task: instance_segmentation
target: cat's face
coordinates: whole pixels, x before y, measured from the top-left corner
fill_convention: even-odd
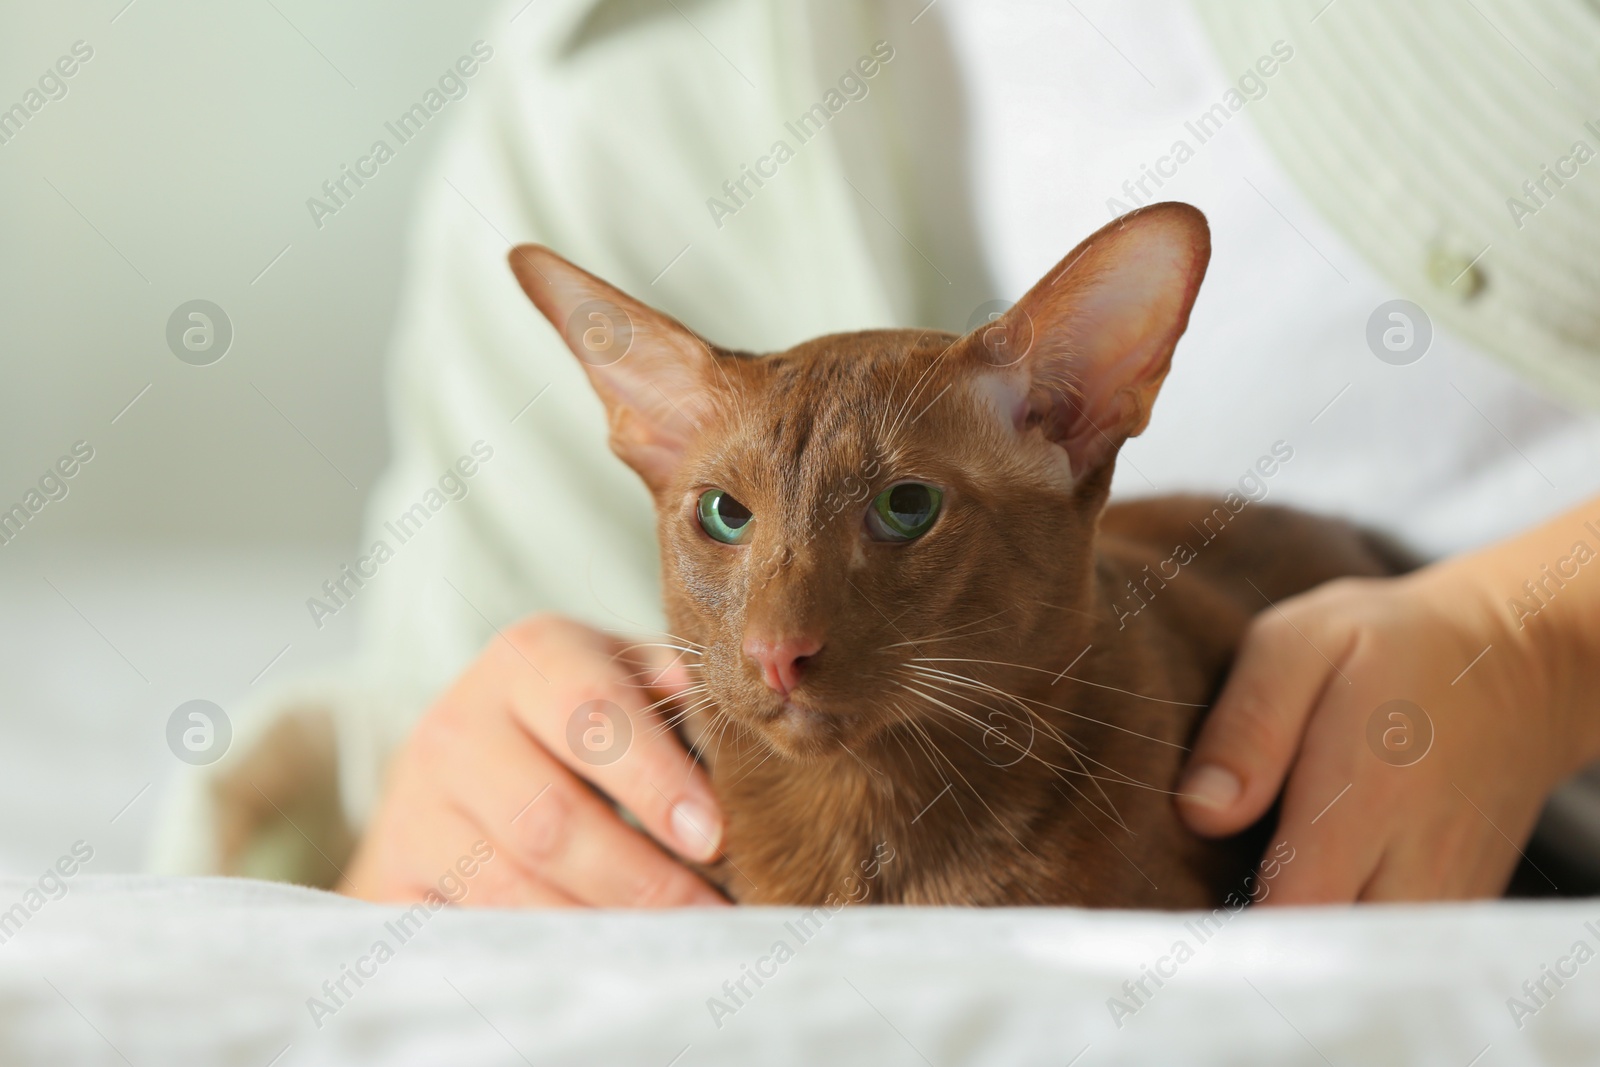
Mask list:
[[[1014,692],[1025,673],[1048,669],[1084,627],[1095,525],[1118,445],[1143,427],[1204,270],[1209,248],[1204,218],[1183,205],[1158,205],[1114,224],[1087,241],[999,321],[963,337],[929,331],[877,331],[821,338],[766,357],[725,352],[535,245],[514,250],[511,261],[525,289],[578,354],[609,410],[613,448],[643,476],[656,498],[668,614],[675,634],[695,645],[691,660],[718,710],[783,756],[800,759],[865,744],[896,722],[937,730],[977,695],[961,675]]]
[[[1038,434],[1019,435],[967,371],[953,335],[888,331],[823,338],[764,359],[730,359],[674,476],[657,498],[668,608],[673,631],[704,646],[698,669],[720,708],[791,757],[862,743],[889,723],[925,713],[925,698],[950,688],[928,672],[954,667],[949,657],[1014,661],[1043,617],[1062,622],[1043,589],[1082,567],[1091,530],[1071,504],[1074,485],[1063,452]]]

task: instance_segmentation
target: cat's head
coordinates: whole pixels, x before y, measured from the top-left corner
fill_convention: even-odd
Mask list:
[[[974,691],[936,672],[1008,686],[1027,681],[1017,671],[1057,669],[1082,645],[1097,520],[1120,444],[1143,430],[1209,260],[1209,230],[1200,211],[1168,202],[1125,215],[1082,243],[1004,315],[964,336],[921,330],[885,330],[823,337],[770,356],[724,351],[540,246],[520,245],[509,256],[516,278],[576,354],[609,413],[611,447],[646,481],[657,505],[668,617],[678,635],[700,646],[698,673],[720,710],[785,756],[801,759],[863,742],[894,723],[973,706]]]

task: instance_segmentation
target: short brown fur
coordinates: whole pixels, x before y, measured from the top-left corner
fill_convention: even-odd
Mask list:
[[[515,250],[511,261],[529,294],[582,356],[572,309],[587,299],[615,302],[633,321],[633,347],[618,364],[584,363],[611,412],[614,448],[642,472],[657,501],[666,615],[696,679],[683,725],[708,767],[726,817],[722,859],[709,874],[740,902],[813,904],[848,893],[878,902],[1176,907],[1212,906],[1241,885],[1261,850],[1259,835],[1209,843],[1184,830],[1171,803],[1187,748],[1252,615],[1272,602],[1338,576],[1390,574],[1394,567],[1365,534],[1345,524],[1264,505],[1180,495],[1107,507],[1116,447],[1142,429],[1200,281],[1209,247],[1203,217],[1183,205],[1156,205],[1092,236],[989,332],[875,331],[823,337],[761,359],[712,348],[675,323],[532,245]],[[863,535],[862,507],[885,486],[910,478],[943,488],[943,511],[927,535],[903,545]],[[787,698],[769,688],[741,648],[751,633],[818,634],[822,645]],[[729,491],[760,523],[748,545],[720,545],[698,527],[694,502],[707,487]],[[1195,555],[1175,577],[1151,587],[1148,572],[1184,543]],[[672,403],[649,405],[633,376],[651,375],[650,362],[680,370],[649,378]],[[1127,615],[1128,582],[1145,583],[1147,607]],[[1199,530],[1219,506],[1229,521],[1208,541]]]

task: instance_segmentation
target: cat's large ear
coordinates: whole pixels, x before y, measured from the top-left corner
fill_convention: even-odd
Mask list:
[[[1142,433],[1179,337],[1184,331],[1210,256],[1209,229],[1202,212],[1186,204],[1161,202],[1120,217],[1083,242],[1000,318],[973,331],[962,341],[1003,413],[1021,430],[1036,426],[1067,452],[1075,479],[1090,474],[1109,464],[1126,438]]]
[[[612,450],[639,473],[653,492],[666,487],[688,443],[696,433],[709,401],[708,384],[713,356],[707,343],[674,319],[635,300],[544,247],[526,243],[509,252],[510,266],[526,294],[559,332],[583,368],[607,409]]]

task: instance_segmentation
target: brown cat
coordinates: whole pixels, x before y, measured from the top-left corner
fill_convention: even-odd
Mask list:
[[[644,478],[657,503],[667,615],[700,683],[686,698],[684,729],[706,762],[725,812],[724,858],[709,872],[737,901],[817,904],[832,897],[908,903],[1200,907],[1238,889],[1261,850],[1259,834],[1217,844],[1183,829],[1171,801],[1189,741],[1222,680],[1248,619],[1273,601],[1339,576],[1390,574],[1397,564],[1366,536],[1348,525],[1258,504],[1184,496],[1105,506],[1119,445],[1143,430],[1209,261],[1209,227],[1197,209],[1168,202],[1130,213],[1090,237],[1000,319],[965,336],[916,329],[829,335],[762,358],[721,349],[537,245],[516,247],[510,262],[525,291],[578,355],[609,413],[612,449]]]

